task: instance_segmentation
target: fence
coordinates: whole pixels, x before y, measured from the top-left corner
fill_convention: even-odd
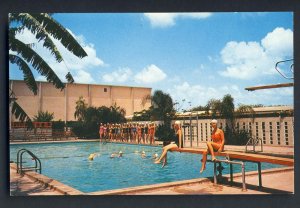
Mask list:
[[[45,140],[43,141],[51,140],[55,140],[68,139],[68,138],[73,136],[72,132],[68,129],[60,131],[54,131],[52,128],[52,122],[33,122],[33,129],[27,129],[26,123],[22,122],[12,122],[11,124],[10,137],[10,141],[36,141]]]
[[[261,138],[264,145],[281,146],[294,146],[294,122],[293,117],[263,117],[261,118],[243,118],[237,119],[235,124],[237,129],[242,130],[249,131],[250,135],[256,137]],[[211,130],[210,123],[211,119],[194,119],[189,120],[187,119],[182,121],[183,125],[183,135],[186,146],[199,146],[199,143],[210,141]],[[224,119],[218,119],[218,128],[225,129],[226,123]]]

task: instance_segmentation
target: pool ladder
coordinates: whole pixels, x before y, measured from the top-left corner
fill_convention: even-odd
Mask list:
[[[17,153],[17,173],[23,174],[26,171],[33,171],[41,173],[42,168],[40,159],[34,154],[30,151],[26,149],[20,149]],[[26,153],[30,155],[35,162],[35,165],[31,167],[24,167],[23,164],[24,163],[23,158],[23,154]]]
[[[263,142],[261,138],[255,137],[250,137],[245,146],[245,150],[246,154],[248,152],[263,152]],[[257,145],[258,147],[260,143],[260,150],[256,150],[255,148]],[[253,149],[251,150],[248,149],[249,146],[252,146]]]

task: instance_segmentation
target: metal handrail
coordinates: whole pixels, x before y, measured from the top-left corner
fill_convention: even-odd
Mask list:
[[[24,170],[35,170],[37,172],[38,170],[40,174],[41,173],[42,167],[40,159],[34,154],[30,151],[24,148],[22,149],[20,149],[17,153],[17,173],[23,174]],[[23,154],[26,153],[30,155],[35,162],[35,166],[31,167],[23,167]]]
[[[246,144],[245,148],[245,152],[263,152],[263,143],[261,138],[256,137],[254,138],[255,137],[250,137]],[[262,150],[258,151],[255,150],[255,146],[257,146],[260,142],[261,149]],[[248,150],[248,146],[251,146],[249,145],[253,145],[253,149],[252,151]]]
[[[276,63],[275,68],[280,75],[286,79],[294,79],[294,77],[289,77],[287,76],[283,73],[281,71],[278,67],[279,64],[282,63],[290,61],[292,61],[295,59],[287,59],[289,60],[280,61]],[[294,65],[293,62],[290,66],[290,70],[293,74],[294,72],[293,67],[294,69]]]
[[[242,191],[247,191],[245,179],[245,164],[244,162],[234,161],[230,160],[229,155],[227,155],[225,160],[223,160],[217,159],[213,161],[209,161],[209,162],[213,162],[214,164],[214,184],[217,184],[217,170],[216,163],[220,163],[223,162],[229,164],[230,164],[230,173],[231,181],[233,180],[232,171],[232,164],[234,164],[241,165],[242,175]]]

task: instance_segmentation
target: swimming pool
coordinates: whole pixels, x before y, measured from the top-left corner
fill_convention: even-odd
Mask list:
[[[173,152],[168,154],[168,165],[163,168],[159,165],[153,163],[152,155],[156,153],[161,154],[161,147],[157,147],[138,145],[108,143],[104,144],[97,142],[69,142],[67,143],[22,144],[14,144],[10,145],[10,160],[16,161],[17,151],[23,147],[33,152],[42,161],[42,174],[59,181],[81,191],[86,193],[90,192],[117,189],[145,185],[184,180],[212,176],[213,174],[213,164],[208,162],[205,173],[199,174],[201,155]],[[246,171],[257,170],[257,165],[254,163],[246,163]],[[278,168],[283,166],[264,163],[262,163],[262,169]],[[111,153],[123,151],[123,157],[110,158]],[[241,167],[238,165],[233,165],[234,173],[241,172]],[[91,162],[88,158],[91,153],[97,153],[97,156]],[[228,174],[229,170],[228,165],[224,164],[223,174]],[[145,151],[147,157],[141,158],[141,152]],[[27,157],[25,161],[32,164],[31,158]]]

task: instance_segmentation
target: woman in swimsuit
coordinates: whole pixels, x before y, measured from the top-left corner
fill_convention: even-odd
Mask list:
[[[172,148],[176,148],[181,147],[182,141],[182,134],[181,125],[180,121],[176,121],[174,126],[175,132],[175,142],[171,142],[171,144],[169,144],[163,147],[163,151],[159,159],[155,160],[155,163],[158,164],[160,163],[162,159],[164,159],[168,151],[174,149]]]
[[[207,142],[207,149],[204,153],[203,151],[202,166],[200,172],[201,174],[205,169],[206,168],[207,154],[210,153],[211,155],[212,161],[216,160],[214,153],[215,152],[221,152],[224,150],[224,146],[225,140],[224,133],[222,129],[217,128],[217,120],[213,119],[215,120],[212,120],[210,124],[211,124],[212,128],[211,142]]]

